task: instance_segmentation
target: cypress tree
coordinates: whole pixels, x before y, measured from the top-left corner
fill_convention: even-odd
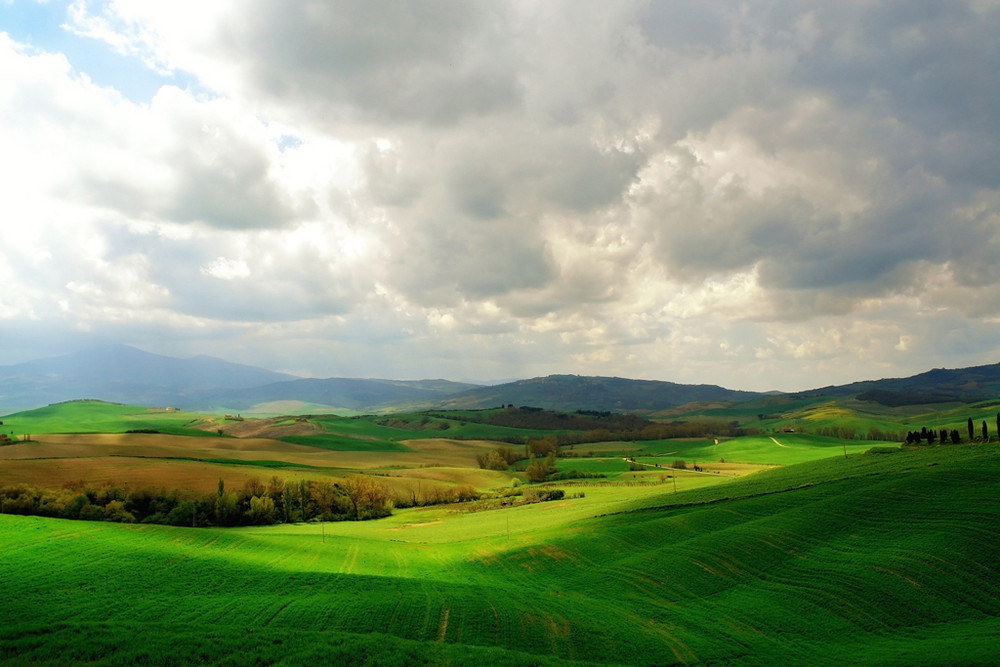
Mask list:
[[[973,422],[969,416],[967,424],[969,440],[972,441],[975,436]]]

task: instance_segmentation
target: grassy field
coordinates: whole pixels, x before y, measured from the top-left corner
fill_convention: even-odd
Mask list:
[[[32,441],[0,447],[0,486],[19,483],[50,487],[84,483],[93,486],[123,484],[131,488],[179,488],[202,493],[213,492],[221,478],[229,488],[240,488],[250,480],[274,477],[295,482],[305,479],[336,481],[356,472],[377,472],[395,493],[408,497],[469,484],[484,493],[526,480],[522,473],[479,470],[476,456],[497,446],[492,440],[454,440],[454,436],[496,438],[544,432],[466,422],[460,412],[450,419],[414,414],[355,417],[282,417],[265,420],[237,420],[89,401],[64,403],[5,417],[3,428],[17,434],[31,434]],[[559,486],[597,486],[613,483],[666,483],[681,490],[715,484],[760,468],[843,455],[845,443],[835,438],[796,434],[736,438],[596,443],[571,447],[557,464],[558,471],[576,471],[604,478],[560,481]],[[847,453],[863,451],[874,443],[847,440]],[[680,458],[689,469],[674,473],[669,467]],[[636,459],[634,466],[624,460],[627,455]],[[154,433],[128,433],[137,430],[158,431]]]
[[[233,529],[189,529],[0,516],[0,600],[0,662],[7,664],[301,664],[307,662],[367,664],[669,664],[673,663],[820,664],[992,664],[1000,660],[1000,573],[1000,447],[970,445],[881,454],[841,455],[753,474],[725,483],[672,494],[669,484],[587,486],[585,498],[474,513],[447,507],[403,510],[385,520]]]
[[[120,433],[132,430],[155,430],[166,433],[204,437],[217,434],[193,428],[192,424],[209,418],[208,416],[163,409],[109,403],[98,401],[71,401],[3,417],[3,424],[0,428],[0,432],[5,432],[13,439],[26,435],[72,433]]]

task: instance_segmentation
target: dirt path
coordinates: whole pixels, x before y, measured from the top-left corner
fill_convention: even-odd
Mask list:
[[[773,437],[769,438],[777,445],[784,448],[794,449],[794,448],[783,444]]]

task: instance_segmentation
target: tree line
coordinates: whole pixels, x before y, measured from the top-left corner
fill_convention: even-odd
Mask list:
[[[0,513],[34,515],[58,518],[203,527],[208,526],[231,526],[318,521],[369,520],[388,516],[395,507],[460,502],[477,499],[480,495],[469,484],[446,488],[433,487],[420,497],[413,493],[406,495],[394,494],[379,478],[357,473],[337,482],[322,480],[287,481],[275,476],[266,482],[256,478],[249,479],[241,488],[229,489],[220,478],[216,493],[201,494],[179,489],[147,488],[132,489],[122,484],[106,484],[97,488],[89,487],[83,482],[68,483],[57,489],[43,488],[22,484],[0,487]]]
[[[920,431],[913,431],[907,432],[905,439],[906,444],[933,444],[937,442],[941,444],[951,443],[958,444],[962,442],[962,436],[958,429],[949,430],[944,428],[938,429],[922,427]],[[970,416],[966,423],[966,430],[969,442],[979,442],[986,443],[990,442],[991,438],[986,420],[982,420],[978,428]],[[996,432],[1000,437],[1000,411],[996,416]]]

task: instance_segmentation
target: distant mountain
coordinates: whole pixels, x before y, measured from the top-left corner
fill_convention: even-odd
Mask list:
[[[182,359],[153,354],[123,345],[101,345],[70,354],[0,367],[0,414],[36,407],[67,400],[90,398],[108,401],[154,406],[179,405],[191,394],[213,390],[246,388],[297,378],[291,375],[229,362],[206,356]]]
[[[421,409],[436,405],[444,398],[478,387],[477,385],[440,380],[401,381],[378,379],[329,378],[325,379],[299,379],[242,389],[196,392],[188,398],[192,404],[201,408],[223,406],[229,409],[246,411],[256,405],[291,400],[349,410],[366,411]]]
[[[696,401],[729,402],[744,401],[759,397],[760,393],[732,390],[714,385],[687,385],[661,381],[637,380],[612,377],[600,377],[569,375],[552,375],[545,377],[523,380],[495,386],[475,388],[447,399],[440,406],[444,408],[485,408],[511,404],[518,406],[525,405],[563,411],[573,410],[628,411],[664,409]]]
[[[914,405],[949,402],[962,402],[969,403],[1000,396],[1000,364],[956,369],[935,369],[905,378],[889,378],[871,381],[862,381],[839,386],[829,386],[806,392],[836,396],[856,395],[861,399],[880,403],[889,406]]]
[[[76,353],[0,367],[0,415],[67,400],[89,399],[154,406],[172,406],[193,411],[234,410],[248,412],[256,406],[299,406],[304,410],[397,411],[431,409],[480,409],[512,404],[564,411],[587,410],[623,412],[664,410],[694,402],[729,403],[763,400],[772,394],[733,390],[714,385],[688,385],[662,381],[569,375],[554,375],[487,386],[441,380],[408,381],[346,378],[308,379],[204,356],[182,359],[148,353],[124,345],[104,345]],[[881,379],[779,395],[790,398],[807,395],[853,396],[891,406],[954,401],[969,402],[1000,396],[1000,364],[960,369],[937,369],[906,378]]]
[[[191,411],[224,409],[247,410],[258,404],[290,401],[361,411],[371,410],[420,408],[436,404],[444,397],[472,389],[478,385],[440,380],[403,381],[370,379],[307,379],[205,356],[183,359],[153,354],[123,345],[103,345],[70,354],[0,367],[0,415],[68,400],[89,399],[153,406],[172,406]]]

